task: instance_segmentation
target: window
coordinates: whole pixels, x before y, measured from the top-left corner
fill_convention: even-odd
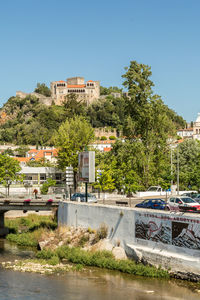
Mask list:
[[[183,202],[179,199],[177,197],[175,203],[177,204],[181,204]]]
[[[46,180],[46,174],[40,174],[40,180]]]

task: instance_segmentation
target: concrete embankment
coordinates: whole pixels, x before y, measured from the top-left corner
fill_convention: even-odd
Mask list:
[[[58,223],[64,225],[87,228],[98,229],[102,223],[106,224],[108,228],[108,238],[113,245],[120,244],[125,250],[127,254],[137,260],[170,270],[175,276],[184,279],[188,279],[196,281],[200,279],[200,215],[195,214],[171,213],[162,211],[138,209],[126,207],[119,207],[96,204],[74,203],[68,201],[60,203],[58,214]]]

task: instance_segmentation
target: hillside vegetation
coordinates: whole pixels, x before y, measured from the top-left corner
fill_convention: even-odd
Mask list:
[[[99,99],[88,107],[84,103],[77,100],[75,95],[71,95],[62,106],[55,105],[47,106],[40,103],[39,99],[33,96],[27,96],[26,98],[22,99],[18,97],[11,97],[0,110],[0,143],[11,143],[27,145],[29,144],[38,145],[49,145],[53,144],[52,137],[62,123],[76,115],[82,116],[86,118],[94,128],[108,126],[112,128],[117,128],[117,130],[123,132],[128,116],[128,102],[126,97],[116,98],[109,94],[105,99]],[[185,121],[172,110],[163,104],[167,115],[177,129],[185,126]]]

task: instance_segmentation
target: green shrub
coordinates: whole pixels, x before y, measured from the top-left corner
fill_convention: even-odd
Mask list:
[[[100,139],[101,140],[103,141],[108,139],[107,138],[106,136],[102,136]]]
[[[59,264],[60,261],[58,256],[56,255],[52,256],[48,261],[48,264],[52,265],[56,265]]]
[[[85,235],[83,235],[80,239],[78,244],[80,247],[84,247],[84,246],[89,240],[89,234]]]
[[[46,195],[48,192],[49,187],[54,186],[56,183],[56,181],[50,178],[48,178],[46,182],[44,182],[41,188],[41,194]]]
[[[70,248],[66,246],[62,246],[55,251],[60,260],[64,258],[68,260],[68,262],[79,264],[87,266],[94,266],[107,269],[121,271],[119,272],[127,273],[135,275],[151,277],[169,278],[169,273],[166,271],[159,268],[154,267],[136,263],[131,260],[117,260],[113,257],[112,253],[108,251],[88,252],[84,251],[79,248]]]
[[[108,228],[106,224],[102,223],[99,229],[97,229],[94,240],[94,243],[98,242],[100,239],[103,239],[107,237],[108,233]]]
[[[11,242],[13,242],[20,246],[37,247],[38,243],[38,242],[35,238],[34,236],[29,233],[15,234],[11,234],[13,233],[6,235],[6,239],[10,241]]]
[[[109,139],[112,140],[116,140],[116,137],[114,136],[110,136]]]
[[[9,232],[11,233],[6,236],[6,238],[10,241],[16,243],[17,245],[24,246],[28,246],[35,247],[38,245],[38,241],[42,233],[47,229],[55,229],[57,226],[57,222],[53,221],[51,217],[47,216],[41,216],[34,214],[30,214],[29,216],[21,218],[11,219],[6,219],[5,222],[5,226],[9,228]]]
[[[48,260],[52,258],[54,255],[55,257],[55,253],[52,251],[48,249],[49,250],[44,250],[46,249],[42,250],[38,252],[37,251],[36,258],[40,259],[44,259]]]

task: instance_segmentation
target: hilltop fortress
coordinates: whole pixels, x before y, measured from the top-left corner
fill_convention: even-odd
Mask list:
[[[94,81],[90,80],[85,82],[83,77],[71,77],[73,78],[69,78],[65,81],[61,80],[59,81],[55,81],[51,82],[50,86],[51,92],[51,97],[46,97],[43,95],[34,92],[32,93],[26,93],[19,91],[16,92],[16,96],[21,97],[19,98],[24,98],[29,95],[32,95],[37,97],[44,104],[50,106],[54,100],[55,105],[62,105],[62,104],[65,100],[67,95],[72,94],[72,93],[77,95],[79,99],[83,99],[87,104],[88,105],[92,103],[92,102],[100,97],[100,82],[98,81]]]

